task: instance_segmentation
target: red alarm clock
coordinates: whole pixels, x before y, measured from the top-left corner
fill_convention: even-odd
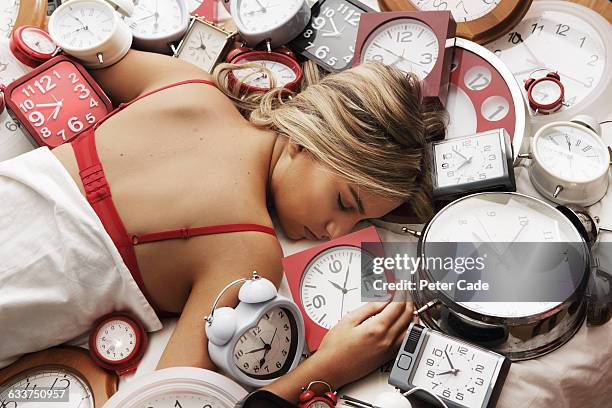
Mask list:
[[[302,388],[302,391],[299,397],[299,403],[298,408],[332,408],[336,406],[337,402],[337,397],[335,392],[332,392],[331,386],[327,383],[322,381],[314,381],[309,384],[307,388]],[[322,384],[328,387],[329,391],[326,392],[321,395],[317,395],[311,388],[314,384]]]
[[[51,59],[58,50],[58,47],[47,32],[37,27],[31,26],[20,26],[13,31],[10,40],[10,48],[13,54],[19,61],[28,66],[34,68]]]
[[[114,371],[119,375],[130,373],[136,370],[137,366],[143,355],[147,344],[147,336],[143,325],[137,318],[126,312],[115,312],[102,317],[95,324],[89,338],[89,350],[95,362],[103,368]]]
[[[276,87],[282,87],[295,92],[299,87],[303,72],[292,51],[285,47],[278,48],[272,51],[255,51],[242,47],[231,51],[226,58],[227,62],[235,64],[254,63],[269,69],[274,77],[276,85]],[[242,90],[248,92],[265,92],[271,90],[271,81],[267,74],[254,68],[247,68],[239,70],[231,71],[228,77],[231,85],[238,80],[242,80],[241,87]]]
[[[372,265],[375,258],[384,257],[384,249],[375,227],[369,227],[313,247],[304,251],[285,257],[282,262],[284,270],[294,302],[298,305],[304,319],[307,345],[311,352],[317,350],[324,336],[345,315],[361,306],[367,301],[375,301],[388,300],[389,292],[376,285],[394,281],[389,270],[379,274],[373,273]]]
[[[111,102],[96,82],[80,64],[64,56],[58,56],[48,61],[34,70],[13,82],[6,88],[5,95],[6,103],[13,116],[23,125],[36,144],[53,148],[70,141],[81,132],[95,124],[109,113],[112,109]]]
[[[531,77],[525,81],[525,88],[527,91],[529,105],[536,113],[540,113],[546,115],[553,113],[561,109],[564,101],[564,87],[561,81],[560,75],[556,72],[550,72],[544,77],[536,79]]]

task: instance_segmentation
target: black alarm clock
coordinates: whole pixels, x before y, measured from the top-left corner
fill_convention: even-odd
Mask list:
[[[355,0],[320,0],[312,9],[312,17],[305,29],[290,45],[293,50],[306,58],[314,61],[327,71],[336,72],[343,70],[351,66],[355,49],[355,45],[361,14],[365,12],[374,12],[375,10]]]

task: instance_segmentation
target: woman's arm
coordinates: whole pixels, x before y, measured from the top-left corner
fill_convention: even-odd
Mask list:
[[[209,74],[193,65],[179,59],[159,54],[130,50],[126,56],[119,62],[107,68],[89,71],[115,104],[130,101],[147,92],[171,83],[189,79],[200,79],[213,80]]]

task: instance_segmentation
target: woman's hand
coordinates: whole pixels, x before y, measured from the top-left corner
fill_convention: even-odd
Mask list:
[[[310,359],[319,361],[322,379],[327,379],[336,389],[346,384],[361,378],[395,357],[402,342],[408,326],[413,318],[413,306],[411,302],[404,302],[394,301],[389,303],[371,302],[346,315],[324,338],[319,348]]]

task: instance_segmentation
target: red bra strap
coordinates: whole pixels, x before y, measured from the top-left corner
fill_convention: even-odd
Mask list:
[[[94,125],[93,129],[96,129],[109,118],[118,112],[138,101],[150,95],[157,93],[166,89],[186,84],[199,83],[210,85],[216,87],[216,84],[212,81],[205,80],[199,79],[192,79],[178,82],[161,87],[146,93],[136,98],[129,102],[125,103],[120,103],[117,108],[107,114],[107,115]]]
[[[139,235],[132,235],[132,243],[135,245],[172,239],[185,239],[196,236],[209,235],[234,232],[261,232],[276,236],[275,232],[273,228],[257,224],[226,224],[224,225],[219,225],[194,228],[186,228],[175,230]]]

